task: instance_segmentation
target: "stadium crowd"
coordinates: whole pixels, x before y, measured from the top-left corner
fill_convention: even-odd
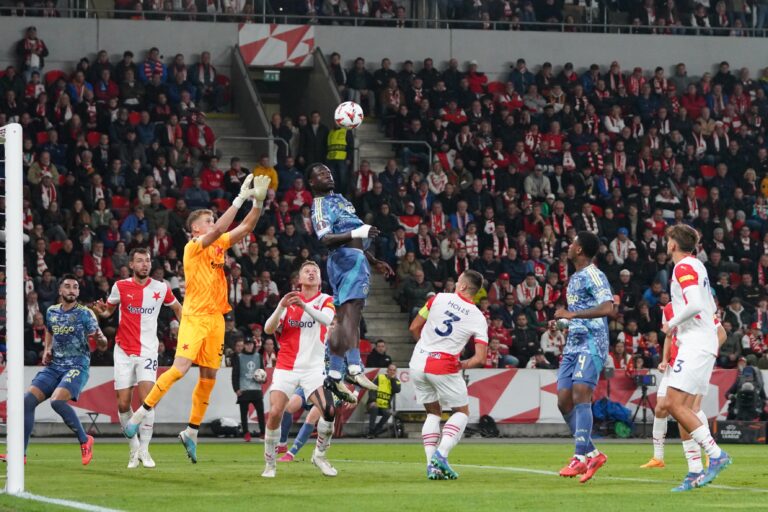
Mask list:
[[[571,272],[565,249],[578,230],[592,230],[603,242],[598,264],[612,282],[619,306],[611,321],[613,365],[630,372],[657,365],[661,352],[660,311],[667,302],[670,267],[664,248],[664,227],[679,222],[689,222],[703,233],[699,255],[706,263],[729,335],[718,364],[735,368],[742,356],[762,368],[768,368],[768,228],[768,153],[764,140],[768,77],[752,78],[748,69],[732,72],[724,61],[713,75],[691,78],[681,63],[669,77],[662,68],[623,72],[617,62],[603,69],[595,63],[581,74],[571,62],[559,68],[545,62],[533,72],[521,58],[505,82],[490,82],[473,62],[464,70],[455,59],[440,71],[429,58],[417,69],[407,60],[396,72],[387,58],[371,73],[363,60],[344,70],[339,54],[331,56],[331,72],[343,94],[357,99],[389,135],[414,142],[379,170],[364,162],[346,182],[360,214],[382,231],[374,250],[398,269],[392,290],[404,311],[414,313],[432,293],[453,289],[457,275],[469,267],[482,272],[487,284],[475,299],[488,318],[491,344],[488,366],[557,367],[564,338],[548,325],[555,308],[564,302],[565,285]],[[185,281],[180,256],[189,237],[184,221],[193,208],[225,209],[246,172],[236,155],[229,155],[223,170],[204,111],[224,108],[226,91],[205,52],[193,66],[180,54],[165,64],[154,47],[136,61],[129,51],[116,63],[102,50],[92,64],[84,57],[71,75],[45,69],[46,46],[32,27],[17,46],[18,66],[8,66],[0,80],[0,125],[18,120],[24,128],[27,364],[39,364],[43,335],[42,313],[56,300],[56,277],[74,270],[84,303],[106,298],[114,280],[128,276],[127,254],[134,247],[149,247],[155,262],[153,277],[166,280],[183,300]],[[227,317],[227,349],[235,352],[247,337],[256,339],[266,368],[273,366],[279,346],[261,330],[281,294],[295,286],[295,272],[304,260],[327,258],[313,234],[304,166],[315,161],[352,164],[350,149],[328,146],[334,131],[315,112],[295,118],[273,116],[273,132],[292,142],[276,167],[264,156],[252,172],[272,177],[272,185],[257,232],[230,251],[227,270],[232,313]],[[179,327],[167,314],[161,323],[161,360],[171,361]],[[111,364],[110,347],[94,347],[94,364]],[[105,322],[105,334],[113,340],[116,316]],[[433,148],[433,162],[425,154],[424,140]]]
[[[400,0],[326,0],[315,2],[297,2],[285,0],[270,0],[260,5],[240,0],[114,0],[114,17],[137,20],[156,20],[246,22],[354,24],[401,27],[417,27],[425,23],[414,19],[439,20],[444,27],[492,30],[551,30],[567,32],[617,30],[639,33],[733,36],[764,35],[768,25],[768,2],[764,0],[458,0],[436,0],[427,4],[424,12],[418,9],[415,2]],[[84,12],[69,9],[53,0],[19,0],[0,10],[4,15],[21,16],[59,17],[63,15],[82,16]]]

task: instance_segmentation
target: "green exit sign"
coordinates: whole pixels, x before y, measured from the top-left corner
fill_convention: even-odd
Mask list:
[[[265,70],[264,75],[264,81],[267,82],[279,82],[280,80],[280,71],[278,70]]]

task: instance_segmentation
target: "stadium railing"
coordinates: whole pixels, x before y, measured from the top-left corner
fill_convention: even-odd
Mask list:
[[[422,29],[427,28],[472,29],[507,31],[511,30],[636,34],[706,36],[729,36],[733,32],[738,32],[733,36],[744,37],[768,37],[768,28],[742,27],[738,28],[730,27],[725,28],[681,26],[663,26],[619,23],[611,22],[617,13],[602,12],[602,16],[589,18],[585,21],[568,22],[526,21],[489,21],[474,19],[443,19],[417,14],[403,19],[350,16],[308,15],[298,15],[272,11],[267,2],[263,2],[258,6],[262,10],[252,13],[234,13],[174,11],[143,11],[78,7],[64,8],[59,11],[59,17],[88,18],[116,18],[134,21],[149,20],[162,20],[169,15],[176,21],[187,21],[229,23],[324,24],[339,24],[355,26],[371,26],[394,27],[397,21],[401,21],[405,24],[404,28]],[[35,9],[28,8],[29,13],[22,16],[31,18],[38,17]],[[5,7],[0,10],[4,16],[13,11],[13,7]],[[143,16],[138,19],[132,19],[137,16]]]

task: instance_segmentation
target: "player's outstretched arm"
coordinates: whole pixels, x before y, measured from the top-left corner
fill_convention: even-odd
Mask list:
[[[575,319],[573,318],[586,319],[599,318],[609,316],[613,311],[613,302],[612,300],[606,301],[593,308],[577,311],[569,311],[564,308],[557,310],[554,315],[555,319]]]
[[[325,246],[331,248],[343,245],[354,239],[359,239],[374,238],[378,237],[380,233],[377,227],[365,224],[350,231],[339,233],[328,233],[323,235],[320,240]]]
[[[394,271],[392,269],[389,264],[381,260],[376,259],[374,255],[370,251],[366,251],[365,254],[370,266],[375,269],[386,277],[390,277],[394,275]]]
[[[253,231],[260,217],[262,209],[263,202],[266,197],[268,188],[271,180],[265,176],[258,176],[252,179],[253,183],[253,187],[243,191],[243,188],[238,198],[244,197],[243,201],[250,199],[253,205],[251,210],[237,227],[230,232],[230,243],[235,244]]]
[[[96,314],[99,318],[107,318],[111,316],[115,311],[117,307],[117,304],[112,304],[105,302],[102,298],[98,301],[92,303],[91,308]]]

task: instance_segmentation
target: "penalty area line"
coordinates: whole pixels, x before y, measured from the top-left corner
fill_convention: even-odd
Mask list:
[[[52,498],[33,494],[26,492],[15,495],[7,494],[9,496],[44,503],[80,510],[91,512],[122,512],[119,510],[85,503],[71,500]]]
[[[560,478],[559,473],[554,471],[520,467],[484,465],[460,464],[452,464],[453,467],[460,468],[501,471],[552,476]],[[637,483],[664,484],[673,484],[665,480],[661,480],[640,478],[605,476],[601,475],[595,480],[604,480]],[[705,487],[722,490],[737,491],[757,493],[768,493],[768,489],[762,488],[729,486],[725,485],[711,484]],[[349,459],[345,460],[338,460],[338,462],[350,463],[381,464],[387,465],[396,464],[400,465],[403,464],[424,465],[422,463],[416,462],[372,461],[354,460]]]

